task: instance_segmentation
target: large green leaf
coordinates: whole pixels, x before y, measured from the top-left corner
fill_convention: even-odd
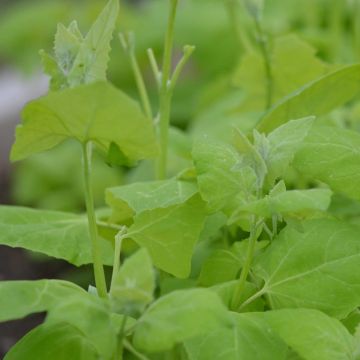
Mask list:
[[[91,342],[83,335],[81,331],[70,325],[65,323],[60,323],[56,324],[42,324],[27,334],[16,344],[11,349],[3,360],[22,360],[26,359],[47,360],[51,359],[56,360],[99,360],[99,355]]]
[[[170,179],[170,180],[146,182],[141,182],[107,189],[106,194],[106,200],[108,205],[111,206],[113,211],[112,220],[119,222],[127,220],[135,215],[144,211],[159,208],[165,208],[174,205],[184,203],[197,192],[197,188],[194,183],[183,181],[179,181],[175,179]]]
[[[360,135],[356,132],[339,128],[326,126],[314,126],[302,147],[295,157],[294,166],[301,172],[311,177],[322,181],[328,184],[334,191],[347,195],[348,197],[360,200],[360,189],[358,185],[360,181]]]
[[[133,314],[137,315],[143,311],[146,305],[150,303],[153,299],[153,295],[155,288],[155,274],[152,265],[151,259],[146,249],[141,249],[126,260],[115,277],[111,287],[110,295],[117,310],[123,313],[132,315]]]
[[[11,206],[0,206],[0,244],[15,247],[21,247],[33,251],[42,253],[56,258],[63,259],[77,266],[92,263],[92,256],[86,216],[78,215],[61,212],[42,210],[36,210],[27,208]],[[110,243],[104,240],[101,244],[102,253],[104,264],[112,265],[113,252]]]
[[[299,217],[299,218],[304,217],[318,211],[326,211],[330,204],[332,192],[327,189],[311,189],[307,190],[292,190],[264,197],[263,199],[242,205],[237,209],[237,214],[242,212],[254,214],[267,218],[273,215],[277,215]]]
[[[22,318],[32,313],[48,311],[54,308],[63,301],[74,295],[86,295],[85,291],[72,283],[58,280],[39,280],[37,281],[6,281],[0,282],[0,322],[2,322]]]
[[[32,154],[50,149],[69,138],[73,138],[83,144],[91,140],[102,150],[107,152],[111,143],[116,144],[128,159],[135,160],[156,156],[157,149],[155,137],[150,119],[145,118],[138,104],[122,92],[106,82],[98,82],[88,85],[84,85],[74,88],[52,93],[31,102],[25,107],[22,114],[23,122],[16,130],[16,140],[10,156],[13,161],[20,160]]]
[[[247,182],[255,183],[256,179],[255,172],[249,169],[247,176],[236,168],[239,164],[241,160],[239,154],[235,148],[228,144],[208,139],[200,139],[194,143],[193,156],[198,178],[198,184],[201,195],[208,203],[210,209],[215,212],[224,208],[239,194],[241,190],[245,188]]]
[[[222,360],[287,360],[288,347],[264,321],[259,321],[255,316],[232,313],[232,317],[235,323],[232,328],[220,327],[199,337],[186,341],[185,346],[187,352],[190,360],[207,360],[211,359]]]
[[[303,232],[299,232],[289,225],[258,258],[254,267],[254,273],[265,281],[262,291],[266,295],[272,309],[291,308],[309,308],[321,310],[330,315],[339,318],[344,318],[360,304],[360,273],[357,271],[360,259],[359,228],[340,221],[323,219],[305,222]]]
[[[192,289],[190,290],[178,290],[162,297],[151,306],[140,319],[135,329],[134,338],[135,345],[139,348],[149,352],[157,352],[171,349],[176,344],[201,334],[205,334],[212,333],[218,327],[231,327],[232,323],[226,309],[217,295],[209,290],[203,289]]]
[[[283,309],[285,310],[270,311],[263,314],[258,314],[259,317],[265,319],[273,331],[277,333],[281,339],[305,360],[353,360],[354,345],[352,337],[339,320],[330,317],[317,310],[297,309]]]
[[[109,303],[96,296],[86,293],[70,296],[64,299],[59,299],[56,305],[50,310],[46,319],[46,323],[55,325],[65,322],[73,326],[82,333],[105,359],[110,359],[114,352],[117,344],[117,329],[112,320]]]
[[[272,108],[262,119],[258,126],[258,131],[267,133],[271,131],[290,120],[297,119],[313,115],[317,116],[325,114],[352,99],[360,90],[360,65],[357,64],[344,67],[328,74],[314,81],[309,83],[293,93],[286,97]]]
[[[206,210],[204,202],[199,195],[195,195],[185,202],[180,204],[174,205],[164,208],[159,208],[151,210],[146,210],[135,216],[133,225],[129,228],[128,237],[134,240],[141,246],[146,248],[151,256],[153,263],[161,269],[166,271],[178,277],[186,277],[190,274],[192,256],[195,245],[198,240],[206,218]]]
[[[299,149],[310,130],[314,121],[314,117],[305,118],[297,120],[293,120],[283,125],[276,129],[268,135],[269,147],[269,152],[266,161],[268,172],[267,179],[271,186],[274,181],[284,175],[288,167],[293,160],[296,153]]]

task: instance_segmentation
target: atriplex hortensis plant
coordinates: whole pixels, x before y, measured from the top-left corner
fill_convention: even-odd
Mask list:
[[[338,218],[328,210],[333,193],[343,195],[355,202],[360,200],[360,136],[357,132],[337,127],[316,119],[354,98],[360,91],[360,64],[333,68],[321,62],[307,44],[293,36],[276,39],[272,47],[265,39],[259,1],[246,1],[247,10],[255,22],[254,30],[259,41],[253,45],[247,36],[238,33],[240,42],[247,51],[233,81],[245,87],[246,96],[237,111],[256,105],[265,111],[252,131],[245,133],[234,127],[226,141],[216,133],[199,136],[180,135],[191,162],[170,179],[167,174],[169,135],[176,130],[170,127],[171,101],[177,80],[195,47],[185,46],[183,55],[172,73],[174,28],[178,0],[169,0],[169,16],[161,70],[151,48],[148,53],[159,91],[159,110],[155,116],[135,53],[135,36],[131,33],[119,34],[134,73],[142,108],[135,101],[106,81],[107,61],[118,12],[118,0],[110,1],[84,38],[75,22],[57,29],[54,55],[42,54],[45,71],[52,78],[49,94],[28,104],[22,113],[23,123],[18,127],[11,157],[14,162],[49,149],[68,139],[75,139],[82,148],[86,215],[0,206],[0,243],[23,248],[66,260],[76,266],[93,263],[95,284],[86,291],[72,283],[58,280],[0,282],[0,321],[20,319],[30,313],[47,312],[46,322],[30,332],[10,350],[5,359],[153,359],[226,360],[283,359],[328,360],[357,359],[359,355],[360,255],[360,227]],[[110,164],[134,166],[141,160],[155,158],[156,179],[107,189],[105,197],[110,211],[97,211],[93,204],[91,163],[93,149],[102,152]],[[248,82],[245,75],[261,69],[263,77],[259,83]],[[237,4],[231,0],[228,4],[235,26],[237,21]],[[111,283],[107,284],[104,266],[113,266]],[[313,187],[295,188],[299,183],[298,173]],[[283,62],[294,61],[284,73]],[[306,72],[296,72],[299,65]]]

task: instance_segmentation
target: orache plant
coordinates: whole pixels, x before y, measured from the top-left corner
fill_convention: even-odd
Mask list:
[[[0,283],[0,321],[19,319],[32,313],[47,312],[46,321],[30,332],[9,351],[4,359],[102,359],[271,360],[340,360],[360,359],[360,271],[360,227],[340,217],[333,208],[332,195],[342,196],[356,204],[360,199],[360,136],[356,131],[335,126],[322,116],[354,99],[360,90],[360,64],[332,67],[319,60],[310,46],[294,36],[275,39],[273,45],[266,41],[261,19],[262,2],[247,0],[245,4],[253,20],[259,42],[244,47],[247,51],[231,80],[246,91],[233,112],[258,115],[251,129],[229,126],[221,134],[213,131],[181,133],[170,126],[171,102],[178,79],[195,47],[185,45],[183,56],[172,72],[174,29],[178,0],[169,0],[169,15],[161,70],[151,49],[148,53],[159,91],[159,109],[155,116],[135,53],[135,36],[131,33],[120,33],[120,40],[131,64],[142,106],[105,80],[108,56],[119,9],[118,0],[110,0],[85,37],[74,21],[67,27],[59,24],[55,38],[55,54],[41,53],[46,73],[51,77],[50,93],[25,106],[11,155],[13,162],[49,149],[69,139],[77,140],[82,150],[84,189],[87,216],[68,213],[0,206],[0,244],[43,253],[76,265],[93,264],[95,286],[89,285],[87,291],[72,283],[60,280],[4,281]],[[92,192],[92,151],[99,151],[109,165],[135,167],[146,159],[157,171],[154,179],[107,189],[105,195],[108,209],[95,209]],[[182,162],[177,176],[168,178],[168,149],[178,145],[188,162]],[[111,282],[105,275],[104,266],[112,266]],[[228,1],[224,4],[238,12],[237,2]],[[240,40],[247,45],[250,38]],[[249,81],[254,74],[258,81]]]

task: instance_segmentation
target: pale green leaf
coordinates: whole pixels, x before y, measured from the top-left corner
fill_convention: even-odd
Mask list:
[[[200,139],[194,143],[193,154],[194,161],[197,173],[199,190],[204,200],[206,200],[211,211],[217,212],[228,206],[247,184],[256,182],[256,176],[254,170],[249,167],[237,169],[240,162],[241,158],[235,148],[228,144],[207,139]]]
[[[147,304],[149,304],[153,299],[153,295],[155,288],[155,276],[151,259],[146,249],[141,249],[126,260],[115,277],[111,287],[110,295],[113,301],[114,306],[119,312],[127,314],[138,314],[142,312]]]
[[[91,343],[104,358],[110,359],[114,352],[117,344],[117,334],[116,327],[113,326],[109,304],[96,296],[85,293],[84,294],[74,295],[68,297],[64,299],[59,299],[55,307],[50,310],[46,319],[46,323],[55,325],[60,323],[65,322],[73,326],[81,332]]]
[[[292,190],[277,194],[267,196],[260,200],[241,205],[237,210],[237,215],[243,212],[258,215],[269,219],[273,215],[292,216],[290,217],[304,218],[320,211],[326,211],[330,205],[332,192],[327,189],[311,189],[307,190]]]
[[[99,355],[91,342],[83,335],[81,331],[70,325],[65,323],[52,324],[54,325],[43,324],[31,331],[21,339],[18,343],[14,345],[3,360],[21,360],[25,359],[48,360],[67,360],[71,359],[76,360],[99,360]]]
[[[235,279],[242,265],[241,261],[237,255],[234,251],[219,249],[221,250],[216,250],[204,261],[199,278],[199,285],[204,286],[210,286]]]
[[[144,117],[138,104],[122,92],[108,83],[101,82],[93,84],[80,86],[76,88],[49,94],[29,103],[22,112],[23,122],[16,130],[16,140],[11,153],[11,159],[15,161],[25,158],[32,154],[50,149],[67,139],[73,138],[83,144],[92,140],[102,151],[107,152],[111,143],[114,142],[129,159],[136,160],[155,156],[157,152],[156,142],[151,121]]]
[[[206,218],[206,213],[205,204],[199,195],[195,195],[185,202],[180,204],[174,205],[164,208],[158,208],[144,211],[135,216],[133,225],[129,229],[128,237],[134,240],[141,246],[146,248],[149,252],[154,264],[161,269],[170,273],[176,276],[185,278],[189,275],[191,267],[191,260],[195,245],[198,240]]]
[[[261,132],[268,133],[290,120],[297,119],[313,115],[317,116],[325,114],[352,99],[360,90],[360,65],[350,65],[337,70],[309,83],[286,97],[274,106],[262,119],[257,128]]]
[[[107,65],[109,60],[110,44],[113,32],[114,32],[119,10],[119,0],[110,0],[90,29],[80,46],[79,50],[69,74],[68,81],[70,86],[74,86],[85,83],[89,83],[101,80],[106,80],[106,75]]]
[[[330,317],[317,310],[297,309],[283,309],[285,310],[270,311],[263,314],[258,314],[259,317],[265,319],[273,331],[277,333],[281,339],[305,360],[353,360],[353,356],[354,346],[352,337],[339,320]]]
[[[244,314],[238,314],[232,313],[232,317],[235,323],[232,328],[220,327],[213,331],[207,333],[192,340],[186,341],[185,346],[190,360],[207,360],[211,359],[222,360],[287,360],[288,347],[268,325],[263,321],[259,321],[255,316]]]
[[[106,189],[106,201],[113,211],[112,217],[113,221],[120,222],[127,220],[135,215],[144,211],[159,208],[165,208],[174,205],[183,203],[186,201],[197,192],[197,188],[194,183],[183,181],[178,181],[175,179],[147,182],[142,182]]]
[[[353,199],[360,200],[360,188],[358,185],[360,181],[360,135],[356,132],[339,128],[326,126],[315,126],[310,132],[303,145],[295,157],[294,166],[301,172],[312,178],[314,178],[326,183],[336,192],[344,194]]]
[[[283,125],[276,129],[268,135],[268,138],[270,149],[266,162],[268,170],[267,181],[271,184],[278,178],[284,176],[288,167],[293,160],[296,153],[299,149],[310,130],[313,124],[314,117],[305,118],[297,120],[293,120]]]
[[[88,222],[85,216],[62,212],[43,210],[37,210],[28,208],[11,206],[0,206],[0,244],[12,247],[20,247],[29,250],[42,253],[56,258],[63,259],[77,266],[92,263],[91,244],[88,231]],[[105,264],[112,265],[113,251],[108,241],[102,240],[101,245],[102,258]]]
[[[23,318],[29,314],[42,312],[51,310],[71,296],[76,295],[87,295],[85,291],[72,283],[59,280],[39,280],[35,281],[6,281],[0,282],[0,322]]]
[[[359,228],[340,221],[323,219],[307,221],[303,225],[303,232],[298,231],[290,226],[286,227],[264,252],[257,259],[253,270],[255,274],[263,279],[265,283],[261,292],[266,294],[272,309],[291,308],[308,308],[317,309],[337,318],[344,318],[360,304],[360,274],[357,270],[360,258]]]
[[[217,295],[209,290],[203,289],[192,289],[175,291],[161,298],[152,305],[139,320],[134,332],[134,343],[140,349],[150,352],[157,352],[171,349],[174,345],[201,334],[205,334],[212,333],[218,327],[228,327],[232,324],[226,309],[221,302]]]

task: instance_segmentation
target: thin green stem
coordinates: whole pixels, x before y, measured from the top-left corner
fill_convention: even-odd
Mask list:
[[[156,59],[152,48],[148,48],[147,51],[148,56],[151,67],[152,70],[158,87],[160,88],[161,84],[161,73]]]
[[[247,52],[253,51],[253,47],[245,29],[242,27],[239,15],[239,4],[238,0],[225,0],[225,4],[232,29],[240,46]]]
[[[91,171],[92,149],[92,144],[90,141],[83,145],[83,163],[84,185],[84,191],[88,220],[89,233],[91,241],[92,252],[94,273],[95,280],[97,291],[99,296],[105,298],[107,297],[107,289],[104,271],[102,261],[101,249],[99,241],[94,204],[91,181]]]
[[[168,135],[170,119],[172,94],[169,90],[170,84],[170,78],[172,61],[172,57],[174,38],[174,29],[178,0],[170,0],[170,5],[168,25],[165,40],[163,62],[161,78],[160,95],[159,125],[160,151],[160,155],[158,164],[157,175],[158,179],[165,179],[167,170],[168,146]]]
[[[130,352],[137,358],[140,360],[151,360],[146,356],[144,355],[139,352],[133,347],[129,341],[125,340],[124,341],[124,347]]]
[[[263,29],[261,20],[259,16],[255,16],[253,17],[257,34],[260,50],[262,54],[264,62],[265,67],[266,81],[266,99],[265,110],[271,109],[273,98],[273,79],[271,67],[271,58],[267,39],[265,33]]]
[[[133,33],[128,33],[126,37],[123,33],[119,33],[119,38],[122,45],[129,58],[131,67],[132,69],[142,105],[145,115],[150,119],[154,118],[153,117],[151,105],[143,76],[140,69],[136,56],[135,51],[135,37]]]
[[[266,293],[265,288],[262,289],[250,297],[239,306],[238,311],[242,310],[244,308],[251,303]]]
[[[195,46],[185,45],[183,51],[183,55],[181,59],[178,63],[175,69],[170,83],[169,90],[169,91],[172,95],[177,83],[181,73],[185,66],[195,49]]]
[[[256,217],[257,216],[253,216],[247,252],[245,262],[242,269],[239,280],[235,289],[231,303],[231,309],[235,311],[239,308],[241,302],[241,298],[246,285],[246,281],[248,277],[252,263],[253,258],[255,251],[256,244],[258,236],[257,232],[258,232],[259,223]]]
[[[114,255],[113,268],[111,282],[110,291],[113,287],[116,279],[116,275],[118,274],[120,267],[120,259],[122,244],[123,240],[125,236],[124,235],[128,229],[124,226],[115,237],[115,248]]]

